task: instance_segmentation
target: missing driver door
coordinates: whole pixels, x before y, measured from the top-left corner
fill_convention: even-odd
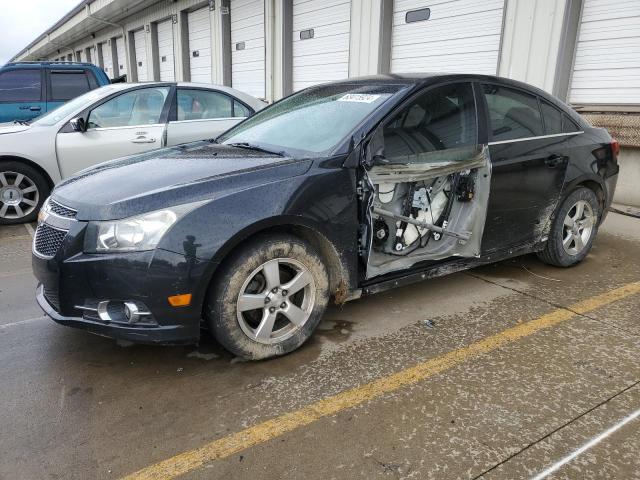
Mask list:
[[[477,124],[473,89],[470,83],[456,83],[430,89],[416,97],[394,114],[373,135],[368,148],[369,165],[364,174],[367,185],[366,232],[367,278],[410,268],[419,262],[442,260],[453,256],[470,257],[479,255],[489,195],[490,177],[490,165],[487,148],[477,144]]]

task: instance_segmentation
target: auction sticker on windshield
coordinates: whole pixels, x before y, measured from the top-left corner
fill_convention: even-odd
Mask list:
[[[381,95],[367,94],[358,94],[352,93],[350,94],[346,94],[337,100],[339,101],[352,102],[367,103],[371,103],[377,100]]]

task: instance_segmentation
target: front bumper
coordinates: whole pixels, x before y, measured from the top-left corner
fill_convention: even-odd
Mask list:
[[[40,283],[36,290],[36,300],[46,315],[61,325],[79,328],[98,335],[116,339],[126,340],[138,343],[155,344],[189,344],[197,341],[197,337],[193,339],[193,334],[186,330],[181,325],[168,325],[140,326],[111,322],[105,322],[79,317],[67,317],[58,313],[45,297],[43,292],[44,288]]]
[[[164,344],[189,344],[199,342],[202,313],[202,304],[206,289],[210,264],[172,252],[158,249],[152,251],[115,254],[86,254],[82,252],[74,238],[74,232],[70,231],[62,246],[53,258],[44,258],[32,254],[32,268],[39,283],[36,294],[37,301],[46,314],[60,324],[86,330],[99,335],[141,343]],[[127,302],[133,302],[144,307],[150,313],[142,321],[130,323],[123,315],[112,315],[108,321],[96,314],[94,307],[102,301],[117,306]],[[192,293],[191,305],[174,307],[169,304],[168,296]]]

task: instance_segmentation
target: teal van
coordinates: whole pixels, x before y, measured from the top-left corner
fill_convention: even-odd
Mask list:
[[[22,62],[8,63],[0,69],[0,123],[17,121],[22,122],[30,120],[56,108],[71,99],[96,88],[109,84],[110,80],[102,69],[90,63],[74,62],[46,62]]]

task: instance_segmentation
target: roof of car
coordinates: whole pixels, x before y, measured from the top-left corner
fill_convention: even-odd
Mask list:
[[[233,88],[221,85],[201,83],[183,82],[150,81],[148,82],[131,82],[115,83],[102,87],[105,91],[105,96],[107,91],[111,93],[120,90],[124,90],[137,88],[145,86],[172,86],[176,85],[180,87],[214,89],[228,94],[247,104],[255,110],[259,110],[267,105],[264,101]]]
[[[520,83],[525,86],[530,87],[532,86],[514,80],[502,77],[483,74],[469,74],[441,72],[422,72],[418,73],[404,73],[382,74],[367,76],[351,78],[339,81],[332,82],[338,84],[342,83],[347,84],[360,83],[367,84],[376,83],[417,85],[431,83],[436,80],[446,79],[449,80],[475,80],[494,81],[510,83]]]
[[[9,62],[4,65],[4,67],[24,67],[43,66],[66,67],[72,67],[70,68],[81,66],[85,67],[100,68],[95,65],[91,63],[86,62],[70,61],[21,61],[17,62]]]
[[[550,102],[563,109],[574,120],[581,125],[585,126],[585,120],[566,103],[549,93],[536,86],[512,79],[493,75],[479,74],[471,74],[439,72],[426,72],[422,73],[403,73],[383,74],[353,78],[332,82],[333,86],[341,84],[348,85],[358,84],[367,85],[383,84],[404,85],[409,86],[413,90],[439,82],[444,81],[454,82],[463,80],[496,83],[522,89],[546,99]]]

